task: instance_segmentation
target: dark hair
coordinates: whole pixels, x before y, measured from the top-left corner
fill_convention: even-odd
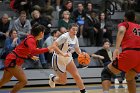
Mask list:
[[[18,14],[22,15],[22,14],[26,15],[27,13],[24,11],[20,11],[20,13]]]
[[[51,36],[52,36],[59,30],[54,30],[51,32]]]
[[[90,5],[91,3],[93,9],[93,3],[91,2],[87,2],[86,5],[86,9],[89,3]]]
[[[17,30],[15,29],[11,29],[9,33],[9,37],[11,37],[12,34],[15,30],[17,33]]]
[[[107,42],[111,43],[110,42],[108,39],[104,39],[103,42],[103,44],[101,45],[103,45]]]
[[[72,23],[68,25],[68,29],[71,29],[73,27],[79,27],[76,23]]]
[[[40,32],[45,32],[45,28],[46,29],[43,25],[38,24],[34,24],[32,28],[31,33],[33,36],[38,36]]]
[[[100,12],[99,15],[99,21],[101,21],[101,14],[104,13],[105,17],[105,21],[107,18],[107,16],[105,12]]]
[[[129,10],[127,11],[126,11],[124,16],[126,17],[127,21],[134,22],[135,20],[135,14],[134,10]]]
[[[80,2],[76,5],[78,6],[80,3],[83,7],[85,5],[81,2]]]

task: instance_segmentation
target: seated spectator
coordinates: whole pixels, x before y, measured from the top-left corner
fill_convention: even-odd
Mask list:
[[[3,53],[3,57],[1,58],[5,59],[8,54],[9,53],[20,43],[20,39],[18,38],[17,31],[14,29],[12,29],[9,33],[9,37],[7,37],[5,41],[4,48],[5,52]]]
[[[69,11],[71,15],[72,18],[73,16],[72,12],[73,14],[73,2],[71,0],[67,0],[65,1],[64,2],[62,6],[62,9],[59,13],[59,18],[62,18],[62,15],[64,11]]]
[[[13,24],[10,25],[10,29],[14,28],[15,29],[18,31],[19,38],[22,40],[30,33],[31,27],[30,21],[27,19],[26,20],[27,15],[26,17],[26,12],[25,11],[21,11],[18,19],[15,20]]]
[[[43,47],[47,47],[53,44],[53,42],[62,34],[57,30],[53,30],[55,31],[52,31],[50,36],[46,39],[43,45]],[[53,50],[47,53],[45,53],[45,58],[47,61],[47,65],[49,69],[51,66],[52,59],[53,51]]]
[[[74,23],[74,22],[70,17],[70,12],[68,11],[64,11],[62,15],[62,19],[59,19],[58,24],[59,29],[62,27],[66,27],[64,28],[68,29],[68,25],[72,23]]]
[[[2,44],[2,45],[1,46],[5,45],[4,44],[4,42],[6,38],[8,35],[8,31],[10,23],[9,17],[8,14],[3,14],[2,18],[0,20],[0,40]],[[3,43],[2,43],[2,42],[3,42]]]
[[[84,20],[86,16],[86,11],[85,13],[84,7],[82,3],[78,3],[77,8],[73,13],[73,17],[75,22],[78,23],[79,27],[79,29],[78,36],[83,37],[82,35],[83,31]]]
[[[61,27],[59,30],[61,34],[63,34],[67,32],[67,29],[65,27]]]
[[[110,63],[113,61],[113,54],[110,48],[110,43],[108,39],[107,39],[103,41],[103,45],[102,49],[99,50],[92,54],[92,57],[95,58],[99,58],[103,63],[103,67],[105,67]],[[117,78],[115,77],[117,76],[114,77],[116,82],[114,83],[119,83]],[[124,78],[123,76],[122,78]]]
[[[90,13],[92,14],[86,16],[85,21],[83,35],[84,37],[88,37],[90,39],[90,43],[92,47],[96,41],[96,44],[94,45],[99,46],[101,46],[103,38],[103,35],[101,29],[100,31],[100,26],[99,22],[96,17],[96,13],[94,12]]]
[[[27,15],[29,14],[30,4],[30,0],[15,0],[14,5],[14,9],[16,9],[19,14],[21,11],[26,11]]]
[[[93,4],[90,2],[88,2],[86,6],[86,14],[90,14],[94,11]]]
[[[62,34],[57,30],[53,30],[55,31],[52,31],[50,36],[44,41],[43,47],[47,47],[51,45],[52,45],[52,43]]]
[[[108,39],[109,39],[109,40],[111,44],[112,47],[113,43],[112,32],[114,28],[113,29],[113,24],[111,20],[107,19],[107,18],[104,12],[101,12],[99,15],[100,29],[102,30],[103,34],[103,38]]]
[[[39,14],[41,13],[37,10],[34,10],[31,14],[32,18],[31,22],[31,26],[33,26],[35,24],[40,24],[46,27],[46,29],[44,33],[44,40],[47,38],[50,32],[51,23],[46,19]]]

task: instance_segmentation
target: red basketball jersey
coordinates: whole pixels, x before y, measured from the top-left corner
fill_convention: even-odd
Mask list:
[[[129,48],[140,48],[140,26],[138,24],[130,22],[122,22],[124,23],[120,23],[118,26],[118,27],[123,26],[126,28],[126,31],[123,39],[121,44],[122,48],[122,49]]]

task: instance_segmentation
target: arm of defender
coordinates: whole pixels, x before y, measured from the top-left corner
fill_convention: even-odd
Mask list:
[[[120,26],[118,29],[118,31],[116,41],[116,47],[113,54],[113,60],[116,59],[116,58],[119,54],[119,49],[124,36],[125,32],[126,32],[126,28],[124,26]]]

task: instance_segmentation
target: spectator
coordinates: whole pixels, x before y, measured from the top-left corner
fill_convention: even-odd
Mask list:
[[[61,34],[63,34],[67,32],[67,29],[65,27],[61,27],[59,30]]]
[[[22,11],[26,11],[27,14],[29,14],[30,4],[30,0],[15,0],[14,5],[14,9],[18,10],[16,11],[20,13]]]
[[[73,16],[72,12],[73,14],[73,2],[70,0],[66,0],[68,1],[64,1],[64,5],[62,5],[62,9],[59,13],[59,18],[62,18],[62,13],[65,11],[69,11],[71,15],[72,18]]]
[[[14,21],[13,26],[12,23],[10,29],[14,28],[15,29],[18,31],[19,38],[22,40],[30,33],[31,27],[30,21],[27,19],[26,18],[26,12],[25,11],[21,11],[19,17],[19,18]]]
[[[53,30],[55,31],[52,31],[50,36],[46,39],[43,45],[43,47],[47,47],[53,44],[54,41],[59,37],[61,33],[57,30]],[[53,51],[54,50],[50,51],[47,53],[45,53],[45,58],[47,61],[47,65],[49,69],[51,66],[52,59]]]
[[[91,46],[95,45],[94,44],[95,39],[96,41],[96,46],[100,46],[102,43],[103,35],[101,30],[100,32],[100,26],[99,22],[96,17],[96,13],[94,12],[93,12],[89,15],[87,15],[87,17],[85,19],[84,29],[83,34],[84,37],[89,37]]]
[[[111,44],[112,46],[113,44],[112,34],[113,28],[113,24],[111,20],[107,19],[107,17],[104,12],[101,12],[99,15],[100,29],[101,29],[103,33],[103,37],[109,39],[109,40]]]
[[[79,7],[73,12],[73,16],[76,23],[78,23],[78,24],[80,28],[78,34],[78,36],[83,37],[82,35],[83,31],[84,20],[86,16],[86,12],[84,11],[84,7],[82,3],[80,3],[76,6]]]
[[[94,11],[93,8],[94,10],[93,5],[91,2],[88,2],[86,8],[86,14],[90,14]]]
[[[9,33],[9,37],[7,37],[5,41],[4,47],[5,53],[4,51],[5,54],[5,58],[3,55],[4,60],[6,58],[7,54],[11,52],[20,42],[20,39],[18,38],[17,31],[14,29],[12,29]]]
[[[92,54],[92,57],[95,58],[99,58],[103,63],[103,67],[105,67],[114,60],[112,59],[113,55],[113,54],[110,48],[110,43],[108,39],[107,39],[103,41],[103,45],[102,49],[99,50]],[[117,80],[116,76],[115,77],[114,75],[115,83],[119,83],[118,78]],[[124,74],[120,74],[123,75],[122,79],[124,79]]]
[[[62,34],[57,30],[53,30],[55,31],[52,31],[50,36],[44,41],[43,47],[46,47],[52,45],[52,43]]]
[[[2,46],[5,45],[3,44],[5,40],[8,35],[8,31],[10,23],[8,14],[3,14],[2,18],[0,20],[0,39]]]
[[[63,19],[61,19],[58,21],[58,25],[59,29],[62,27],[66,27],[64,28],[68,29],[68,25],[72,23],[74,23],[74,22],[70,17],[70,12],[68,11],[64,11],[62,15]]]
[[[99,50],[92,54],[92,57],[101,59],[103,63],[104,68],[105,67],[110,63],[113,61],[112,58],[112,52],[110,48],[110,43],[108,39],[107,39],[105,40],[104,40],[102,49]]]
[[[47,38],[50,32],[51,23],[43,17],[41,16],[39,11],[38,10],[34,10],[31,14],[33,19],[31,21],[31,26],[33,26],[35,24],[40,24],[46,27],[46,29],[44,33],[44,40]]]

